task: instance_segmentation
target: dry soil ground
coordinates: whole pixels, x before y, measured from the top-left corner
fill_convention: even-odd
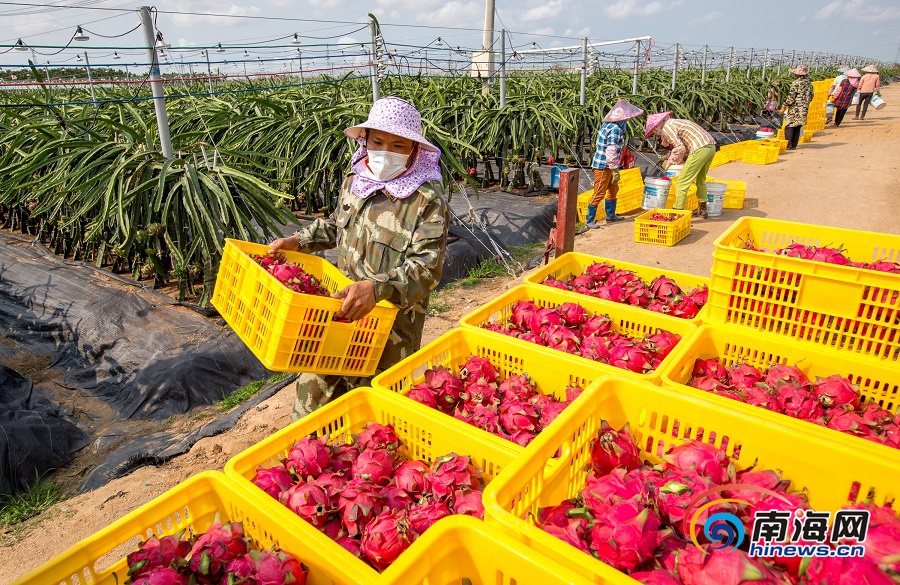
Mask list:
[[[781,156],[778,162],[767,167],[732,163],[713,170],[713,178],[747,181],[747,203],[742,211],[726,210],[722,217],[696,223],[689,237],[673,248],[634,244],[632,221],[626,221],[578,236],[575,245],[577,251],[673,270],[705,275],[711,270],[713,241],[736,217],[750,215],[900,235],[900,106],[890,105],[879,112],[871,112],[865,121],[854,121],[850,114],[841,128],[816,133],[813,141]],[[10,531],[0,534],[0,585],[4,585],[125,514],[202,470],[221,469],[229,458],[289,423],[293,386],[289,386],[248,413],[229,432],[199,441],[190,452],[158,467],[144,467],[93,492],[72,497]],[[459,318],[502,291],[521,283],[521,278],[492,279],[472,288],[456,287],[438,296],[449,309],[429,319],[424,339],[426,343],[457,325]],[[900,103],[900,84],[893,84],[882,92],[889,105]]]

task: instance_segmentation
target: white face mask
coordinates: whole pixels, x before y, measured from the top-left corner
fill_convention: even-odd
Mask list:
[[[389,151],[380,151],[368,150],[368,165],[376,179],[384,182],[392,180],[401,174],[406,170],[410,154],[402,154]]]

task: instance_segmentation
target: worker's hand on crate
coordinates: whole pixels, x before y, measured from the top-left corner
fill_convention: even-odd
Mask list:
[[[330,297],[343,299],[343,303],[340,309],[335,316],[339,318],[347,319],[351,321],[356,321],[368,315],[376,305],[374,282],[370,280],[362,280],[346,287],[342,290],[334,293]]]
[[[300,247],[299,237],[294,235],[277,239],[271,242],[268,254],[272,256],[277,261],[282,263],[286,261],[286,257],[282,250],[293,251],[298,251]]]

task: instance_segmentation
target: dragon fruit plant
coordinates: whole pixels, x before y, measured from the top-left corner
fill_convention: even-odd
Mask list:
[[[426,370],[424,382],[411,387],[407,397],[509,441],[525,446],[545,428],[582,392],[580,387],[566,387],[566,400],[561,400],[552,395],[540,395],[534,381],[525,373],[514,375],[502,380],[493,364],[487,359],[472,355],[459,370],[457,374],[441,366]],[[586,312],[577,319],[584,319],[583,326],[588,324]]]
[[[716,549],[702,534],[702,526],[712,514],[731,513],[744,524],[746,533],[751,534],[754,512],[773,509],[792,511],[810,508],[805,491],[790,491],[790,482],[777,471],[752,467],[738,472],[724,450],[698,441],[685,442],[664,455],[662,464],[654,466],[641,460],[641,453],[627,425],[617,430],[604,421],[591,447],[591,460],[584,488],[576,498],[539,510],[534,522],[546,532],[625,573],[645,585],[892,585],[900,574],[900,521],[892,509],[868,503],[848,505],[848,509],[869,509],[871,517],[864,558],[841,559],[837,557],[800,559],[750,557],[743,549]],[[742,484],[707,495],[706,491],[726,484]],[[777,492],[780,498],[742,486],[753,486]],[[702,508],[691,535],[691,519]],[[693,544],[692,536],[701,543],[701,549]],[[708,507],[702,507],[718,499],[724,500]]]
[[[482,499],[483,481],[469,458],[453,453],[437,458],[430,464],[420,460],[402,460],[397,451],[401,443],[392,426],[370,423],[352,442],[336,445],[329,444],[327,437],[305,437],[294,443],[281,465],[257,468],[253,483],[352,554],[379,571],[383,570],[439,519],[454,514],[462,514],[484,519]],[[496,376],[483,363],[471,362],[471,375],[483,380]],[[444,395],[460,395],[448,388]],[[234,584],[245,582],[236,579]]]
[[[616,333],[610,316],[605,314],[589,315],[585,309],[576,303],[566,302],[555,308],[539,308],[531,301],[520,301],[514,306],[509,320],[502,324],[493,323],[482,325],[485,329],[606,364],[641,374],[655,371],[682,337],[664,330],[646,336],[641,340]],[[693,318],[699,312],[699,306],[689,297],[679,297],[671,314],[685,318]],[[678,289],[673,280],[670,289],[668,283],[654,281],[660,294],[676,296]],[[668,305],[655,301],[647,307],[655,311],[654,305],[660,305],[662,313],[668,311]],[[621,287],[614,285],[610,287],[617,290],[616,296],[626,294]],[[637,289],[631,288],[629,294],[636,294]]]
[[[663,275],[657,277],[650,282],[645,281],[632,271],[624,269],[616,269],[613,265],[606,263],[593,263],[586,268],[583,274],[562,281],[548,276],[541,284],[555,288],[577,292],[585,295],[630,305],[686,319],[693,319],[708,301],[708,287],[704,285],[687,291],[683,290],[674,280]]]
[[[900,448],[900,413],[893,414],[873,402],[862,402],[859,387],[840,375],[834,375],[812,381],[797,367],[786,365],[773,365],[764,372],[746,363],[725,367],[714,358],[696,360],[689,386],[724,397],[736,400],[895,448]]]
[[[200,584],[247,585],[306,585],[308,571],[294,556],[279,550],[262,551],[253,549],[251,541],[244,536],[242,523],[237,521],[223,524],[217,516],[206,532],[193,538],[185,538],[184,531],[163,538],[151,537],[140,544],[138,550],[127,556],[128,576],[127,585],[196,585]]]
[[[817,247],[794,243],[784,248],[774,249],[775,254],[789,257],[872,270],[896,274],[900,274],[900,263],[883,260],[868,263],[852,261],[843,247],[837,248],[827,246]],[[741,240],[743,249],[759,252],[766,252],[757,246],[753,240],[749,239]]]
[[[282,263],[269,256],[253,255],[252,258],[269,273],[285,286],[295,292],[319,296],[329,296],[330,294],[327,288],[321,285],[319,279],[308,273],[292,262],[286,262]]]

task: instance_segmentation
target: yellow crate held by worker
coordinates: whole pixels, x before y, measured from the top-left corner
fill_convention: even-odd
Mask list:
[[[128,577],[126,555],[137,550],[140,542],[150,536],[165,537],[184,530],[196,534],[205,533],[218,515],[221,522],[240,521],[245,535],[256,548],[264,550],[274,546],[294,555],[309,569],[308,585],[369,585],[368,574],[353,565],[322,554],[311,537],[317,529],[302,530],[281,523],[257,506],[249,494],[220,472],[208,471],[194,476],[78,543],[56,557],[15,581],[15,585],[125,585]]]
[[[691,211],[687,209],[683,210],[669,209],[654,209],[639,215],[635,220],[635,243],[646,243],[667,246],[673,246],[689,235],[691,227]],[[651,219],[656,214],[661,214],[668,217],[669,221]]]
[[[577,497],[585,485],[591,462],[591,444],[597,437],[603,420],[617,430],[628,424],[643,459],[655,465],[663,463],[661,456],[674,447],[694,439],[725,449],[738,471],[751,468],[778,470],[791,484],[789,490],[806,490],[812,510],[835,512],[850,502],[870,500],[877,505],[889,504],[898,494],[900,483],[900,466],[869,451],[853,448],[844,443],[823,441],[820,434],[808,434],[740,412],[678,394],[670,389],[614,377],[605,377],[596,381],[578,401],[560,415],[555,426],[538,436],[486,491],[484,496],[486,520],[534,549],[597,583],[635,585],[633,580],[590,555],[538,528],[534,523],[540,509]]]
[[[368,376],[375,372],[395,319],[397,307],[385,301],[379,302],[369,315],[356,322],[340,322],[333,319],[343,303],[340,299],[298,293],[286,287],[254,260],[253,256],[266,256],[269,246],[227,239],[211,303],[268,370],[356,376]],[[319,257],[297,252],[286,252],[287,259],[314,276],[332,293],[342,289],[353,282],[330,263]]]
[[[744,216],[733,224],[715,240],[707,320],[735,324],[811,342],[845,352],[893,363],[900,361],[900,274],[802,259],[774,253],[792,244],[820,247],[842,247],[846,256],[857,262],[900,262],[900,236]]]

